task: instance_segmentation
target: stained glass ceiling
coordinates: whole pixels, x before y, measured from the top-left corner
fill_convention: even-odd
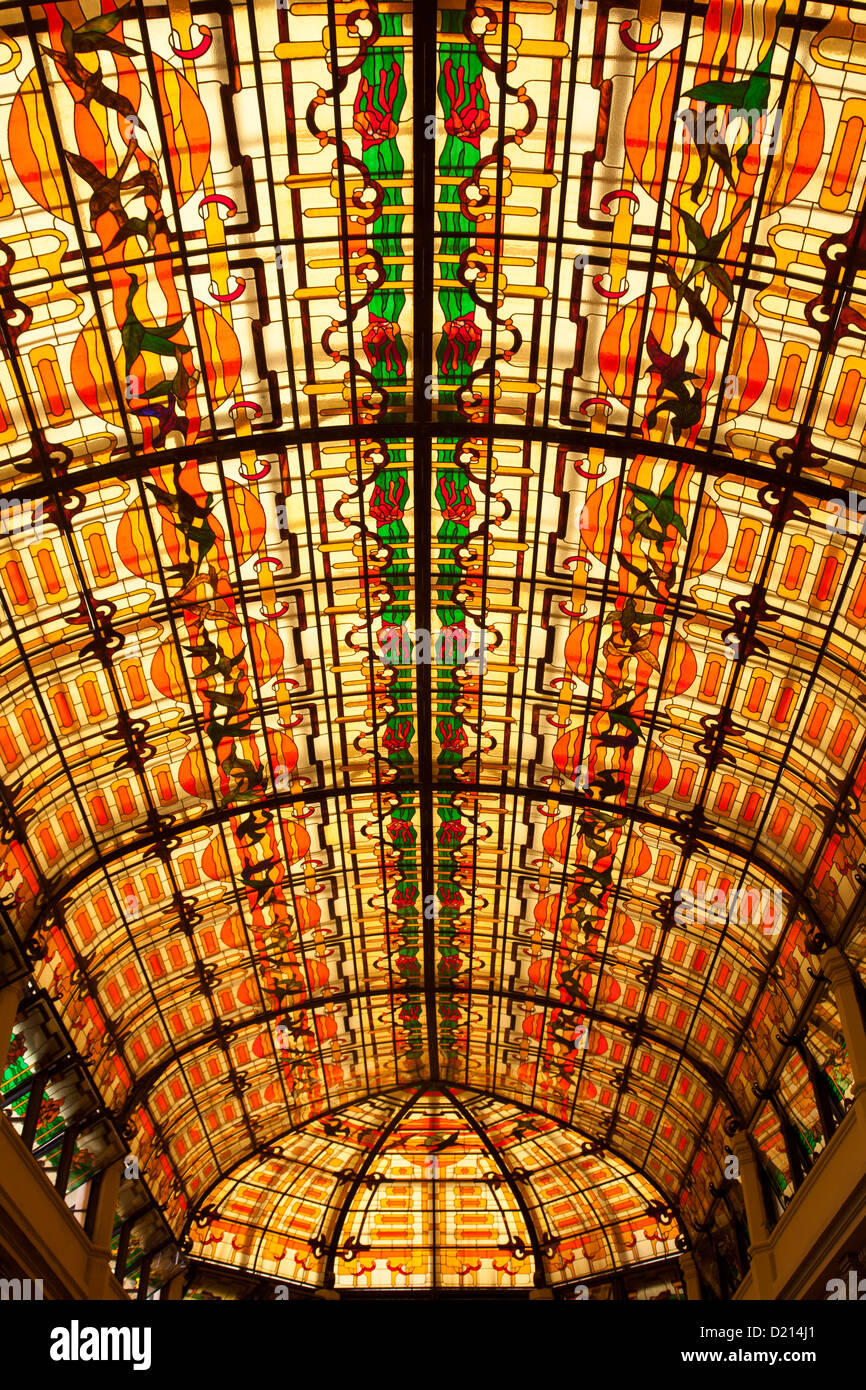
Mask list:
[[[526,1266],[495,1274],[493,1249],[532,1251],[546,1279],[579,1278],[576,1236],[596,1234],[610,1269],[634,1257],[636,1223],[661,1211],[685,1244],[715,1209],[731,1126],[751,1127],[780,1192],[793,1190],[786,1124],[823,1143],[806,1065],[790,1041],[808,1021],[810,1057],[845,1083],[838,1022],[813,958],[829,942],[861,964],[866,585],[859,483],[864,430],[866,6],[805,3],[505,3],[71,3],[0,6],[0,401],[3,915],[132,1145],[173,1230],[203,1254],[315,1281],[355,1278],[333,1240],[363,1241],[355,1207],[372,1190],[383,1247],[412,1252],[407,1288],[454,1277],[461,1193],[482,1184],[483,1279],[523,1279]],[[413,1155],[412,1124],[458,1135],[436,1177]],[[512,1123],[522,1114],[543,1135],[521,1150]],[[388,1186],[405,1225],[387,1237]]]

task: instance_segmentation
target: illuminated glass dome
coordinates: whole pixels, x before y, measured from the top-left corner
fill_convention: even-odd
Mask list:
[[[0,447],[4,699],[0,709],[3,899],[8,928],[138,1163],[158,1211],[192,1258],[314,1288],[525,1287],[577,1283],[710,1243],[729,1289],[745,1270],[742,1206],[723,1181],[732,1132],[751,1132],[768,1189],[784,1204],[821,1145],[851,1078],[833,999],[816,982],[815,955],[832,942],[860,963],[866,587],[856,487],[865,421],[862,65],[845,65],[855,26],[825,4],[610,6],[566,0],[469,3],[82,3],[0,6]]]

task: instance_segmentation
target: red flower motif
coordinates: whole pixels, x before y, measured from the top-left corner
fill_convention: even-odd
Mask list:
[[[480,148],[480,136],[490,125],[489,102],[481,75],[475,78],[466,88],[464,84],[464,69],[458,65],[456,69],[457,82],[455,87],[454,76],[455,66],[449,58],[444,65],[443,72],[446,88],[451,104],[452,110],[445,122],[446,132],[476,147]]]
[[[455,484],[442,479],[439,486],[439,496],[444,503],[443,514],[445,518],[466,525],[476,510],[473,494],[469,486],[465,484],[458,496]]]
[[[379,629],[378,638],[380,649],[386,661],[392,662],[402,657],[404,646],[408,645],[408,637],[405,629],[391,623]]]
[[[459,844],[465,834],[465,828],[460,822],[449,822],[441,827],[439,835],[439,843],[444,846],[448,846]]]
[[[375,369],[384,365],[387,371],[396,370],[398,375],[404,375],[404,365],[399,353],[394,350],[400,338],[398,325],[371,314],[369,324],[362,334],[362,342],[370,366]]]
[[[396,730],[388,728],[383,736],[383,742],[386,748],[391,752],[403,751],[408,749],[412,726],[409,722],[399,724]]]
[[[371,513],[379,524],[384,524],[403,518],[404,512],[400,505],[405,492],[405,479],[401,477],[396,482],[395,491],[395,480],[391,479],[388,486],[387,500],[383,490],[380,485],[375,485],[371,498],[370,509]]]
[[[389,834],[392,840],[395,845],[409,845],[413,843],[413,829],[411,825],[404,821],[395,819],[388,823],[387,828]]]
[[[447,322],[442,326],[449,346],[443,357],[443,372],[447,374],[456,373],[461,365],[471,370],[481,344],[481,330],[470,315],[466,314]]]
[[[391,78],[386,91],[386,84],[389,70],[383,68],[379,74],[378,87],[375,93],[372,85],[365,75],[361,77],[354,105],[354,128],[362,135],[362,149],[367,149],[395,136],[399,127],[393,116],[393,108],[399,85],[400,71],[398,63],[393,61],[390,70]]]
[[[468,745],[468,738],[462,726],[447,723],[442,725],[440,736],[444,748],[453,751],[460,751]]]

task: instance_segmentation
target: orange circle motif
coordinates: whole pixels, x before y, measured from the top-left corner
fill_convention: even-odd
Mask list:
[[[87,408],[111,425],[122,428],[125,417],[136,423],[136,409],[122,410],[118,404],[115,380],[123,388],[127,378],[123,349],[119,349],[111,365],[108,360],[97,317],[94,315],[82,328],[73,346],[71,357],[71,376],[77,394]],[[235,332],[219,312],[199,301],[194,301],[195,318],[201,343],[208,396],[215,408],[223,403],[234,390],[241,371],[241,351]],[[175,360],[155,354],[140,354],[130,373],[136,384],[130,387],[130,397],[140,398],[176,370]],[[192,354],[195,364],[200,362],[194,333],[187,317],[184,334],[173,340],[184,353]],[[194,402],[203,395],[199,380],[188,399]],[[142,421],[152,418],[143,415]]]
[[[14,170],[34,201],[62,221],[72,224],[73,218],[63,176],[54,159],[51,126],[38,74],[35,70],[24,79],[12,103],[8,128],[8,145]],[[188,201],[200,186],[210,159],[210,136],[207,118],[201,101],[187,79],[154,55],[153,59],[162,127],[166,136],[165,151],[169,160],[172,180],[181,206]],[[59,104],[58,119],[62,131],[75,131],[80,153],[102,173],[113,176],[118,162],[113,147],[105,138],[93,114],[60,83],[52,89]],[[118,94],[127,99],[139,115],[153,149],[163,147],[157,116],[142,110],[142,88],[136,71],[130,60],[120,55],[114,58]],[[121,128],[124,118],[117,112],[109,115]]]

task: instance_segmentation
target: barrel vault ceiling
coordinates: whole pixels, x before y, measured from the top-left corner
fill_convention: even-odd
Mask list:
[[[169,1223],[204,1255],[311,1282],[348,1269],[375,1217],[387,1235],[389,1183],[413,1189],[413,1264],[382,1276],[429,1283],[438,1241],[502,1250],[499,1279],[566,1278],[676,1250],[708,1215],[734,1124],[751,1125],[785,1185],[785,1151],[767,1091],[779,1086],[790,1116],[814,1128],[814,1100],[787,1042],[806,1016],[821,1064],[838,1053],[838,1019],[821,993],[814,953],[831,941],[861,962],[866,586],[858,486],[866,415],[866,5],[505,0],[460,4],[72,0],[0,7],[0,536],[2,912],[134,1149]],[[460,1183],[478,1186],[483,1240],[458,1209]]]

